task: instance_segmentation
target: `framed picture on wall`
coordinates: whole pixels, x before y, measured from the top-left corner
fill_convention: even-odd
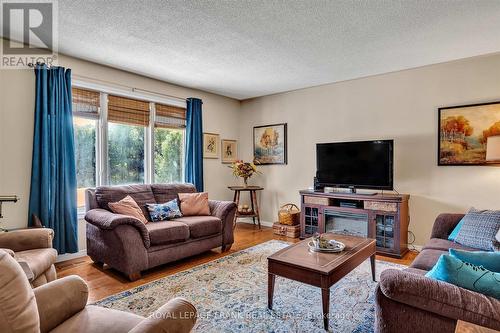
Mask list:
[[[490,103],[474,104],[439,108],[438,113],[439,118],[438,159],[438,165],[442,166],[459,165],[481,165],[486,163],[486,150],[489,136],[500,136],[500,102],[492,102]]]
[[[235,162],[238,158],[237,140],[233,140],[223,139],[221,142],[221,147],[222,163],[231,163]]]
[[[203,158],[217,159],[219,156],[219,134],[211,133],[203,133]]]
[[[286,122],[281,124],[277,124],[261,126],[257,126],[253,128],[253,138],[254,160],[255,163],[266,165],[267,164],[287,164],[287,126]]]

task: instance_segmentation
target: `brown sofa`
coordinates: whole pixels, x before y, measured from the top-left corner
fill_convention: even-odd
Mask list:
[[[87,254],[98,264],[106,264],[126,274],[131,281],[139,278],[141,271],[220,247],[225,251],[229,250],[234,241],[233,230],[233,222],[236,206],[235,202],[209,200],[211,216],[189,216],[167,221],[143,223],[132,217],[113,213],[109,210],[108,203],[118,201],[129,195],[136,201],[143,211],[144,215],[150,220],[145,203],[163,203],[177,198],[178,193],[193,193],[197,191],[192,184],[153,184],[151,185],[136,185],[100,187],[86,190],[86,204],[87,212],[85,218],[87,222]]]
[[[434,265],[442,254],[448,253],[449,248],[463,249],[471,251],[475,250],[447,240],[448,236],[464,215],[460,214],[441,214],[435,221],[430,240],[409,268],[401,271],[392,269],[382,272],[379,284],[376,290],[376,316],[375,331],[381,333],[396,333],[410,331],[414,333],[426,333],[430,332],[449,333],[454,332],[458,319],[493,329],[500,330],[500,300],[490,297],[440,281],[433,280],[424,276]]]
[[[81,332],[102,333],[155,333],[166,332],[185,333],[190,332],[196,321],[196,310],[193,305],[186,300],[181,298],[172,299],[147,318],[130,313],[90,305],[86,306],[88,298],[88,288],[85,282],[78,276],[70,276],[56,280],[34,289],[30,288],[25,275],[19,264],[4,251],[0,251],[0,332],[44,333],[48,332],[59,333],[77,333]]]
[[[47,228],[32,228],[30,229],[23,229],[6,232],[0,232],[0,248],[6,249],[6,251],[18,261],[25,261],[33,273],[33,279],[30,284],[35,288],[56,279],[56,271],[54,266],[57,256],[57,251],[52,247],[52,243],[54,235],[54,230]]]

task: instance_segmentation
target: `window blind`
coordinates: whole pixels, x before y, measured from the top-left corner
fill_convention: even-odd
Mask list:
[[[73,87],[72,90],[72,110],[75,116],[96,119],[98,119],[99,115],[100,101],[100,94],[99,92]]]
[[[168,128],[184,128],[186,125],[186,109],[184,108],[167,105],[163,104],[155,103],[156,116],[155,121],[155,127]]]
[[[149,102],[122,97],[110,95],[108,97],[108,121],[124,124],[142,126],[146,127],[149,126]]]

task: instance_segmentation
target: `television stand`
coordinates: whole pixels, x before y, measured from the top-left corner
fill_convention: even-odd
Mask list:
[[[322,233],[329,232],[334,232],[371,238],[376,239],[377,254],[387,255],[401,258],[408,251],[409,195],[405,194],[395,194],[369,193],[365,194],[353,193],[327,193],[309,190],[300,191],[301,199],[301,240],[311,236],[316,232]]]

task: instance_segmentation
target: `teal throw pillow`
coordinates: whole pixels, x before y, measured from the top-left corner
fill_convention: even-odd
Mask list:
[[[455,227],[448,237],[448,240],[452,241],[456,241],[455,240],[463,224],[463,217],[458,224]]]
[[[500,300],[500,273],[492,272],[483,267],[474,265],[463,261],[449,255],[441,255],[438,261],[435,265],[425,276],[433,279],[442,281],[489,296],[493,297]]]
[[[449,249],[449,254],[452,256],[465,262],[467,262],[477,266],[482,266],[488,270],[493,272],[500,273],[500,251],[490,252],[492,251],[467,251],[455,249]]]

